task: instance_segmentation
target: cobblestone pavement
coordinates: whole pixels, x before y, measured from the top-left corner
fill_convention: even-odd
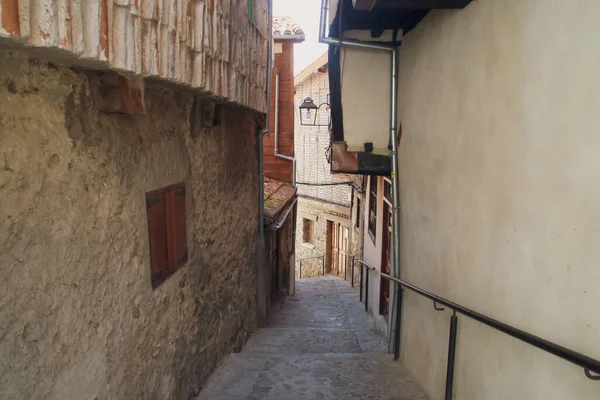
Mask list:
[[[297,281],[296,297],[288,297],[281,309],[273,311],[268,328],[260,329],[248,342],[241,353],[231,355],[213,375],[196,400],[225,400],[244,399],[248,400],[347,399],[423,400],[427,399],[400,363],[394,361],[392,355],[387,354],[387,343],[385,337],[372,327],[370,320],[358,298],[359,292],[342,279],[331,277],[324,277]]]

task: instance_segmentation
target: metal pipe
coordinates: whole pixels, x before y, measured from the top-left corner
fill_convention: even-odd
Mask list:
[[[455,360],[456,343],[457,333],[457,318],[456,314],[453,314],[450,321],[449,346],[448,352],[447,369],[446,383],[445,394],[445,400],[452,400],[453,390],[454,366]]]
[[[266,86],[266,119],[263,131],[263,134],[267,134],[270,130],[270,119],[271,111],[270,113],[271,101],[272,73],[273,65],[273,35],[272,31],[273,23],[273,0],[268,0],[268,37],[267,56],[268,54],[267,64],[266,79],[267,77]]]
[[[322,276],[326,275],[325,274],[325,256],[323,256],[322,259]]]
[[[396,136],[396,132],[398,131],[397,122],[398,84],[398,49],[393,49],[391,57],[391,88],[390,101],[391,105],[390,114],[390,141],[392,148],[392,170],[391,174],[392,182],[392,225],[393,257],[393,264],[394,276],[401,279],[400,238],[400,229],[399,206],[400,202],[399,195],[398,151],[398,142]],[[393,321],[397,319],[396,325],[400,326],[401,320],[400,321],[401,311],[392,307],[391,317]],[[394,304],[402,304],[401,299]],[[402,290],[398,295],[402,296]],[[391,352],[391,340],[389,349]]]
[[[302,279],[302,260],[300,260],[300,268],[299,275],[299,279]]]
[[[293,162],[293,170],[292,185],[296,187],[296,161],[295,157],[287,156],[279,153],[278,141],[279,129],[279,93],[280,89],[279,76],[279,71],[275,70],[275,109],[274,144],[274,156],[285,160]]]
[[[256,272],[257,274],[257,316],[260,325],[264,325],[266,321],[266,306],[265,258],[265,243],[264,220],[264,148],[263,135],[269,132],[270,110],[271,77],[272,63],[272,21],[273,7],[272,0],[268,0],[268,5],[268,55],[266,76],[267,80],[265,93],[266,97],[266,119],[263,131],[257,126],[257,147],[258,181],[258,231],[257,266]]]
[[[398,75],[397,70],[398,50],[396,46],[390,46],[381,44],[365,43],[354,40],[348,40],[326,37],[327,15],[329,0],[321,0],[321,10],[319,32],[319,42],[342,47],[347,47],[391,52],[390,114],[390,142],[392,146],[392,169],[391,173],[392,181],[392,221],[393,261],[394,275],[400,279],[400,248],[399,213],[399,188],[397,146],[396,134],[397,128]],[[391,317],[394,321],[401,313],[392,307]],[[388,344],[390,352],[392,349],[392,340]]]

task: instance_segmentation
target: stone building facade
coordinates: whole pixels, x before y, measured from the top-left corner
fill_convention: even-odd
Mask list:
[[[0,5],[0,249],[0,343],[0,399],[69,399],[192,399],[224,356],[240,349],[257,325],[259,234],[259,143],[266,106],[267,1],[252,1],[252,14],[245,1],[175,4],[143,2],[100,2],[96,10],[80,4],[8,0]],[[158,13],[146,19],[145,12]]]
[[[322,105],[316,117],[319,126],[302,126],[299,111],[295,115],[295,152],[298,165],[297,177],[299,198],[298,203],[298,215],[296,236],[297,278],[310,278],[326,273],[331,273],[351,279],[351,255],[360,258],[360,238],[361,220],[357,223],[355,208],[360,206],[360,185],[356,184],[351,176],[339,174],[331,174],[329,160],[330,133],[328,124],[329,116],[326,105]],[[295,100],[296,110],[308,96],[318,105],[329,103],[329,82],[327,70],[327,56],[324,55],[295,77]],[[300,262],[302,258],[302,274],[300,277]]]

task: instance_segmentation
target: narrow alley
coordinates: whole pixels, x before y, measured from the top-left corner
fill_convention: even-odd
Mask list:
[[[268,327],[261,329],[247,342],[241,353],[232,354],[213,375],[196,400],[271,399],[387,399],[407,400],[426,399],[417,385],[399,363],[393,360],[393,356],[387,353],[387,343],[385,337],[371,326],[368,315],[359,301],[359,292],[342,279],[328,276],[297,281],[297,296],[287,298],[283,306],[274,308]]]

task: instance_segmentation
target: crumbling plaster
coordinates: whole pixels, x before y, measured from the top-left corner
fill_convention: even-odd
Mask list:
[[[0,53],[0,275],[0,399],[63,399],[116,398],[181,399],[193,397],[223,356],[240,348],[255,326],[257,209],[256,142],[254,113],[238,108],[224,107],[223,126],[200,131],[192,138],[189,121],[194,96],[151,85],[146,87],[146,115],[105,114],[96,111],[90,97],[89,76],[5,51]],[[189,262],[153,292],[151,285],[145,199],[144,192],[178,182],[186,182]]]

